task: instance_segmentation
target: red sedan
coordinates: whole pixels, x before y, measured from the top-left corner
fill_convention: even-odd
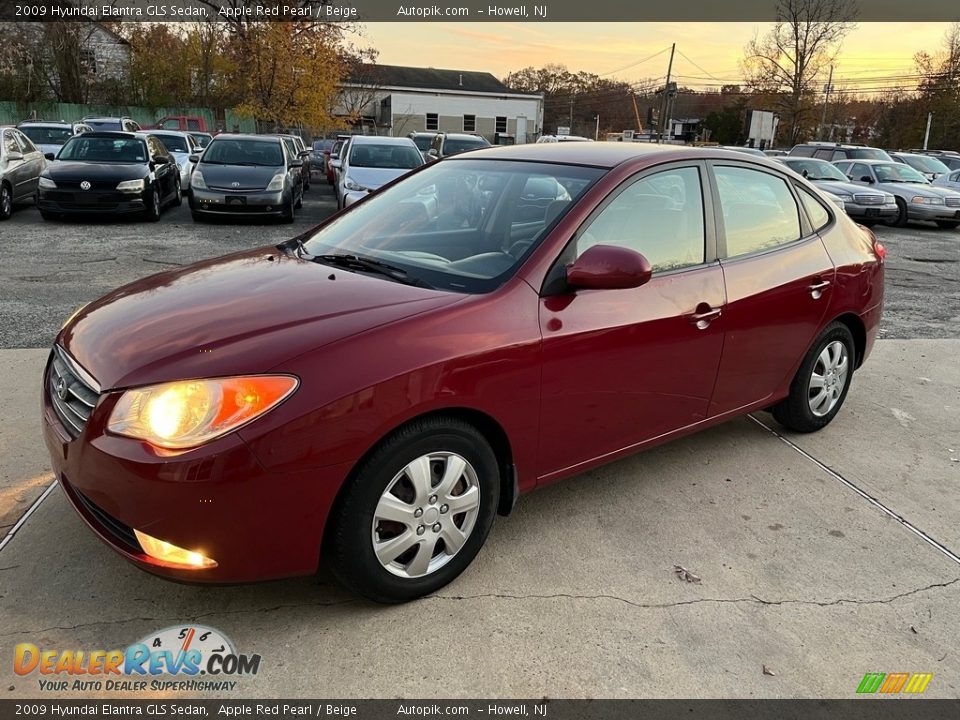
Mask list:
[[[480,550],[497,514],[507,515],[520,493],[761,408],[794,431],[817,431],[833,419],[874,342],[882,307],[884,250],[870,231],[854,224],[804,178],[762,159],[723,151],[605,143],[496,147],[428,165],[287,243],[198,263],[123,287],[77,311],[59,334],[46,370],[43,400],[45,440],[63,490],[80,515],[107,544],[145,570],[179,580],[230,582],[312,574],[323,557],[341,582],[374,601],[404,601],[436,590],[460,574]]]

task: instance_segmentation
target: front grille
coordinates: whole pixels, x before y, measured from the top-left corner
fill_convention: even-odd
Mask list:
[[[97,522],[107,532],[117,541],[128,548],[140,552],[141,548],[134,534],[133,529],[123,523],[107,513],[94,503],[76,488],[72,488],[78,502]]]
[[[960,197],[946,197],[945,200],[946,206],[951,207],[960,207]]]
[[[128,193],[121,193],[114,191],[65,192],[61,191],[47,191],[42,199],[59,203],[63,208],[78,209],[104,208],[106,205],[115,208],[118,204],[140,199],[139,195]]]
[[[92,384],[92,378],[83,379],[85,375],[63,350],[55,345],[48,368],[47,389],[51,404],[61,422],[72,437],[76,438],[81,434],[99,398],[99,389]]]
[[[864,205],[883,205],[883,196],[875,194],[855,194],[854,197],[856,203]]]

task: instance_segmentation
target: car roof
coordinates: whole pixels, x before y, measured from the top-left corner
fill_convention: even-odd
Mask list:
[[[131,139],[138,138],[143,139],[147,133],[143,132],[109,131],[92,131],[94,132],[84,133],[76,137],[89,138],[96,138],[100,137],[105,138],[114,138]]]
[[[482,140],[486,140],[481,136],[476,134],[468,133],[463,133],[450,132],[446,133],[438,133],[450,138],[468,138]]]
[[[213,138],[215,141],[223,139],[251,141],[274,141],[277,143],[281,143],[281,138],[276,135],[266,135],[234,133],[222,133]]]
[[[42,126],[71,127],[76,124],[83,124],[66,121],[55,121],[33,120],[26,120],[18,123],[17,127],[28,125],[35,126]]]
[[[376,144],[394,144],[407,146],[412,144],[412,140],[408,137],[373,136],[355,136],[351,141],[351,145]]]
[[[693,148],[684,146],[623,142],[571,142],[567,143],[530,143],[508,146],[497,146],[471,151],[467,157],[471,159],[496,159],[584,165],[611,168],[628,161],[649,157],[657,157],[665,160],[690,158],[692,153],[704,158],[735,158],[743,161],[762,160],[749,154],[703,148]]]
[[[176,130],[154,129],[141,130],[141,134],[152,135],[166,135],[184,137],[192,134],[188,132]]]
[[[868,159],[848,158],[835,162],[847,162],[851,163],[872,165],[881,164],[894,164],[903,165],[889,160],[877,159]]]

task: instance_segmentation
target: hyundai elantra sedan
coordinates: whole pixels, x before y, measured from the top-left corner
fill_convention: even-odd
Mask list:
[[[57,337],[46,368],[42,403],[44,435],[57,476],[71,504],[102,541],[144,570],[178,580],[233,582],[312,574],[323,560],[344,584],[372,600],[398,603],[435,591],[459,575],[478,553],[497,515],[509,514],[519,494],[749,412],[769,409],[780,423],[801,433],[822,429],[839,413],[856,371],[870,354],[882,311],[884,250],[870,231],[855,224],[806,180],[766,160],[732,152],[613,143],[557,143],[493,148],[426,165],[290,241],[165,272],[118,289],[74,313]]]

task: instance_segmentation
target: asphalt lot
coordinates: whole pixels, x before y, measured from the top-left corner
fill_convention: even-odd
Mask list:
[[[876,229],[889,254],[883,339],[855,380],[843,411],[829,428],[815,435],[785,436],[767,414],[736,421],[524,496],[510,519],[499,518],[483,551],[467,573],[435,596],[399,607],[378,607],[345,593],[327,576],[236,587],[178,586],[139,572],[97,541],[54,487],[0,554],[0,654],[7,658],[0,679],[1,697],[38,696],[37,676],[17,677],[8,664],[13,645],[29,641],[45,648],[106,649],[123,646],[166,626],[197,621],[223,630],[243,652],[262,654],[261,674],[241,681],[235,697],[852,697],[864,672],[933,672],[927,696],[960,697],[957,610],[960,600],[960,493],[960,289],[960,232],[913,226]],[[44,223],[33,208],[20,209],[0,230],[0,371],[6,384],[0,422],[0,535],[50,484],[49,466],[39,433],[38,393],[46,349],[60,323],[75,307],[122,283],[171,266],[286,238],[318,221],[334,208],[331,194],[318,183],[308,194],[296,225],[193,225],[186,207],[165,213],[160,223]],[[673,573],[678,564],[702,578],[699,583],[684,582]]]

